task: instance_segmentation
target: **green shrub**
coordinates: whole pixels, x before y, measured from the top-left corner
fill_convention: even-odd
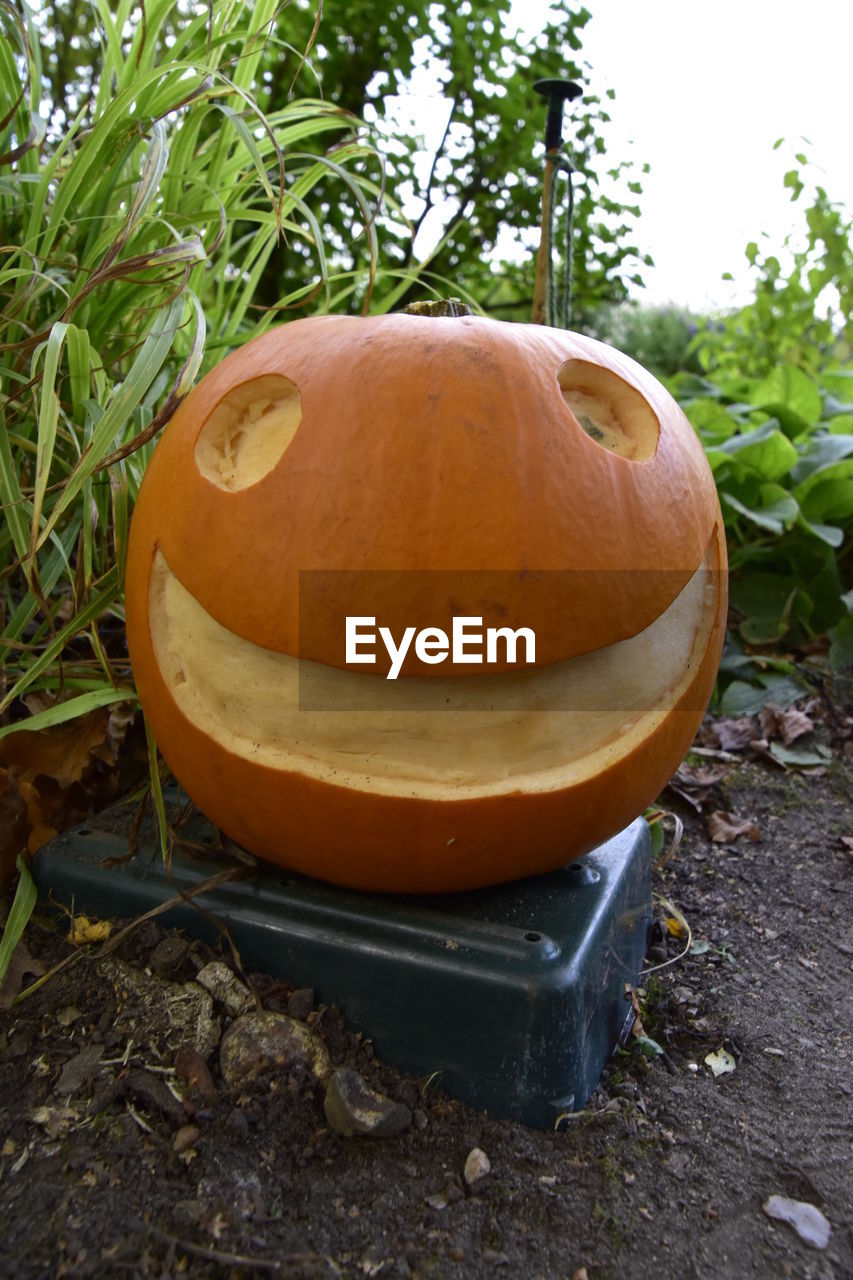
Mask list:
[[[0,609],[3,621],[0,737],[25,713],[24,695],[40,708],[27,727],[41,727],[132,695],[126,665],[104,641],[105,629],[122,620],[122,580],[130,509],[155,436],[203,367],[281,317],[282,310],[316,297],[315,306],[333,307],[338,295],[369,281],[334,281],[311,199],[327,180],[347,189],[372,228],[363,162],[373,156],[353,137],[353,117],[325,103],[295,98],[266,116],[251,92],[265,40],[279,13],[274,0],[188,9],[173,0],[146,5],[144,23],[130,0],[94,8],[103,53],[84,102],[68,90],[59,113],[47,99],[41,59],[57,52],[43,15],[0,1],[0,221],[4,236],[0,264],[0,489],[4,518],[0,534]],[[293,280],[282,276],[278,308],[252,309],[255,287],[277,245],[298,240],[307,245],[316,263],[314,279],[306,284],[303,254]],[[331,156],[310,151],[327,140],[335,144]],[[62,131],[51,134],[44,121],[59,118]]]

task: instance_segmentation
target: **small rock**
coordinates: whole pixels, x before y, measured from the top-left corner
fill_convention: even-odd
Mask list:
[[[467,1155],[464,1167],[464,1179],[467,1186],[472,1187],[488,1175],[491,1170],[489,1158],[482,1149],[475,1147]]]
[[[440,1211],[445,1209],[452,1203],[456,1202],[464,1198],[464,1192],[456,1179],[451,1179],[443,1191],[426,1197],[426,1203],[431,1207]]]
[[[63,1068],[55,1089],[56,1093],[63,1096],[71,1095],[91,1081],[93,1075],[104,1052],[103,1046],[91,1045],[83,1049],[67,1062]]]
[[[187,1082],[191,1088],[195,1088],[205,1097],[210,1099],[216,1096],[217,1091],[207,1064],[199,1052],[189,1043],[178,1048],[174,1061],[174,1069],[177,1076]]]
[[[174,1205],[174,1210],[176,1214],[188,1220],[193,1223],[198,1223],[201,1218],[207,1213],[208,1207],[203,1201],[188,1198],[179,1200]]]
[[[831,1235],[831,1227],[825,1216],[813,1205],[778,1195],[771,1195],[762,1207],[767,1216],[786,1223],[792,1227],[804,1242],[817,1249],[826,1249]]]
[[[213,960],[207,964],[196,974],[195,981],[215,999],[222,1004],[229,1015],[235,1017],[248,1011],[254,1004],[253,997],[245,985],[222,960]]]
[[[131,1095],[150,1108],[155,1108],[178,1123],[185,1119],[185,1111],[182,1103],[177,1100],[163,1080],[146,1070],[141,1068],[129,1072],[123,1079],[124,1091]]]
[[[175,935],[169,935],[156,944],[149,958],[149,966],[155,974],[161,977],[170,977],[180,968],[189,951],[190,945],[189,940]]]
[[[416,1128],[421,1131],[425,1130],[428,1126],[429,1121],[426,1112],[421,1108],[415,1108],[413,1111],[413,1121]]]
[[[225,1123],[227,1130],[237,1139],[245,1139],[249,1133],[249,1121],[242,1111],[235,1109],[228,1116]]]
[[[326,1091],[324,1106],[326,1118],[332,1129],[346,1136],[358,1134],[377,1136],[389,1136],[397,1134],[408,1128],[412,1122],[412,1113],[408,1107],[372,1089],[358,1072],[344,1068],[339,1068],[333,1072],[329,1079]]]
[[[175,1152],[179,1154],[186,1151],[194,1146],[200,1135],[200,1129],[194,1125],[184,1125],[175,1133],[172,1144]]]
[[[276,1070],[286,1072],[301,1069],[322,1080],[329,1076],[330,1060],[325,1046],[321,1040],[301,1023],[282,1013],[268,1012],[252,1012],[236,1018],[223,1037],[220,1052],[220,1064],[223,1076],[229,1086],[239,1085],[260,1074]]]
[[[304,1021],[315,1008],[315,991],[311,988],[299,988],[290,995],[287,1002],[287,1012],[290,1017]]]

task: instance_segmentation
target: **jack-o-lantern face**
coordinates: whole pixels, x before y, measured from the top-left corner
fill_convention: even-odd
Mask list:
[[[155,453],[134,512],[127,576],[128,639],[141,700],[165,757],[195,801],[233,838],[269,861],[337,882],[377,890],[434,891],[474,887],[558,867],[613,833],[654,798],[684,754],[707,703],[722,646],[725,612],[725,546],[714,484],[694,432],[670,396],[635,363],[597,342],[554,330],[475,319],[393,316],[368,319],[330,317],[293,322],[251,343],[218,365],[180,406]],[[443,651],[437,638],[463,617],[502,637],[475,666],[468,649]],[[346,648],[347,618],[370,619],[400,646],[397,663],[377,641],[373,667]],[[508,633],[535,634],[535,661],[528,650],[505,641]]]

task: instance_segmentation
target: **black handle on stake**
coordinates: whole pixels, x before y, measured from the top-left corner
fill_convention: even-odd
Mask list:
[[[573,101],[583,93],[582,87],[576,82],[560,78],[544,78],[536,81],[533,86],[534,90],[548,101],[545,141],[546,151],[559,150],[562,140],[563,103]]]

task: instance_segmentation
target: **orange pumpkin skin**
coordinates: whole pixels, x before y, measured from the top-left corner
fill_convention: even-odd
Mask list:
[[[627,357],[591,339],[539,326],[501,323],[472,317],[438,320],[406,314],[361,319],[332,316],[296,321],[269,332],[227,357],[207,375],[177,410],[154,454],[136,507],[131,572],[143,543],[157,544],[192,596],[223,626],[265,648],[343,666],[340,613],[378,613],[396,636],[406,625],[447,625],[451,614],[483,616],[485,624],[528,626],[537,634],[537,663],[550,663],[595,650],[634,633],[657,618],[697,568],[719,517],[718,499],[701,445],[677,405],[656,379]],[[302,395],[302,423],[279,465],[255,485],[227,495],[202,476],[193,456],[199,433],[221,399],[239,385],[272,373],[290,379]],[[640,393],[662,424],[657,450],[647,462],[632,463],[601,448],[579,427],[564,402],[556,376],[561,364],[574,359],[605,370]],[[355,573],[354,610],[340,597],[327,616],[311,616],[307,636],[299,632],[299,575],[308,569]],[[383,589],[376,609],[369,607],[365,571],[399,571],[392,602]],[[501,609],[492,611],[480,588],[486,573],[497,574]],[[447,586],[451,571],[473,576],[476,598]],[[418,669],[421,677],[448,673],[446,667]],[[424,570],[431,596],[422,601]]]
[[[127,568],[127,629],[133,667],[143,707],[168,764],[198,805],[236,841],[271,862],[341,884],[374,891],[435,892],[464,890],[553,869],[579,856],[625,825],[658,794],[690,744],[713,687],[725,630],[725,543],[713,479],[693,430],[662,386],[630,360],[592,340],[548,329],[479,320],[391,316],[364,320],[335,317],[298,321],[266,334],[217,365],[177,411],[153,457],[134,512]],[[158,662],[148,618],[153,564],[158,548],[184,588],[222,628],[268,650],[344,667],[341,613],[370,611],[368,571],[399,572],[399,592],[377,596],[377,611],[396,634],[406,625],[445,625],[454,612],[480,614],[497,624],[536,628],[538,667],[595,652],[640,632],[663,614],[706,555],[718,585],[712,625],[676,701],[649,735],[591,775],[558,787],[524,787],[481,796],[448,787],[441,796],[355,787],[250,760],[200,728],[179,706]],[[222,492],[196,465],[196,442],[214,410],[233,389],[272,373],[290,380],[301,395],[302,421],[279,462],[257,482],[237,492]],[[604,449],[583,431],[562,396],[556,371],[572,360],[599,368],[643,397],[660,427],[655,450],[645,461],[632,461]],[[299,630],[299,574],[305,570],[328,570],[339,576],[339,595]],[[489,574],[499,598],[490,618]]]

